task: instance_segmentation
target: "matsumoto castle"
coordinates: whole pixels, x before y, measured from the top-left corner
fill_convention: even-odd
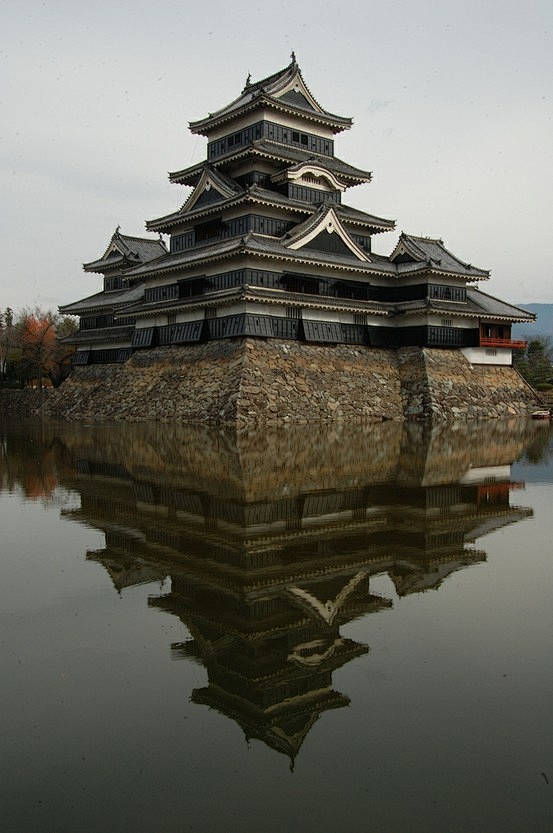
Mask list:
[[[170,182],[191,188],[181,208],[145,223],[153,238],[131,237],[116,229],[100,257],[84,265],[84,271],[103,275],[103,287],[99,292],[60,308],[60,313],[80,316],[79,330],[68,339],[76,345],[75,365],[126,363],[136,351],[245,337],[335,345],[342,344],[379,348],[402,347],[459,348],[472,364],[510,365],[512,356],[511,324],[535,319],[533,315],[478,290],[476,284],[489,278],[488,272],[458,258],[438,239],[401,234],[389,257],[373,253],[372,236],[393,231],[395,222],[346,205],[346,189],[370,182],[371,174],[335,156],[335,135],[352,127],[352,119],[327,112],[311,94],[293,54],[289,66],[255,83],[249,77],[240,95],[229,104],[190,125],[191,132],[207,137],[207,159],[195,165],[169,174]]]

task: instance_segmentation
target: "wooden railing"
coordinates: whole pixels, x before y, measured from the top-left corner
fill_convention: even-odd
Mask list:
[[[480,340],[480,346],[489,347],[494,347],[518,349],[525,349],[527,346],[527,341],[523,340],[515,340],[508,338],[503,338],[481,337]]]

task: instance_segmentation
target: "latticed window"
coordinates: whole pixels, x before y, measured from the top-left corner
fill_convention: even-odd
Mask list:
[[[229,134],[208,144],[208,159],[214,159],[261,138],[266,138],[279,143],[286,144],[310,150],[323,155],[332,156],[334,152],[334,144],[333,140],[312,134],[292,130],[282,125],[267,121],[261,121],[244,128],[240,131]]]
[[[428,327],[428,343],[430,346],[453,347],[464,346],[465,331],[461,329],[457,329],[452,327]]]
[[[429,298],[441,300],[450,300],[456,302],[466,302],[466,287],[454,287],[443,285],[438,285],[430,284],[428,288]]]
[[[174,299],[178,298],[178,284],[174,283],[169,285],[158,286],[146,289],[144,295],[144,299],[145,303],[150,303]]]

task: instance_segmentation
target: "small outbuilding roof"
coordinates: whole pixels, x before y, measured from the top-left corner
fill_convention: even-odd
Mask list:
[[[397,265],[399,274],[430,268],[441,273],[449,273],[461,276],[473,281],[489,279],[489,270],[484,270],[462,260],[445,248],[443,240],[427,237],[419,237],[402,232],[395,248],[389,259]]]
[[[103,255],[96,260],[83,264],[83,270],[90,272],[104,273],[115,268],[126,268],[150,261],[167,253],[167,249],[163,241],[124,235],[119,232],[121,227],[117,226]]]

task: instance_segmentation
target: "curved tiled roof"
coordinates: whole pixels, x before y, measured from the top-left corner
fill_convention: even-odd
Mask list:
[[[215,168],[219,168],[229,162],[247,158],[251,156],[258,156],[286,164],[294,164],[310,162],[320,164],[336,175],[350,180],[350,184],[358,184],[368,182],[373,178],[371,172],[359,169],[334,156],[328,156],[309,151],[303,151],[299,148],[263,138],[255,140],[236,151],[232,151],[211,161],[211,165]],[[169,173],[169,178],[171,182],[183,184],[196,184],[206,164],[203,162],[179,171]]]
[[[475,288],[467,288],[467,297],[477,310],[489,317],[508,318],[514,321],[534,321],[536,318],[535,314],[518,306],[511,305],[503,301],[485,293]]]
[[[124,326],[104,328],[93,330],[78,331],[62,339],[66,343],[78,345],[92,343],[102,343],[108,341],[114,343],[121,341],[130,341],[135,328],[133,324]]]
[[[397,261],[398,273],[402,274],[429,268],[437,272],[462,276],[472,281],[485,280],[489,278],[489,270],[480,269],[463,261],[446,249],[442,240],[433,238],[408,235],[402,231],[396,247],[390,256],[390,260]],[[403,262],[399,261],[399,257],[409,257],[409,261]]]
[[[404,314],[414,314],[422,312],[427,312],[456,317],[484,318],[515,322],[534,321],[535,317],[532,313],[518,307],[509,304],[470,286],[467,290],[467,302],[457,302],[449,300],[440,300],[427,298],[418,300],[399,302],[395,305],[396,310]]]
[[[94,261],[83,264],[83,270],[88,271],[102,273],[117,267],[121,267],[148,262],[167,253],[166,247],[163,241],[130,236],[121,234],[118,226],[111,238],[109,243],[103,255]]]
[[[233,305],[238,301],[263,302],[279,305],[295,305],[313,309],[325,309],[372,314],[387,317],[393,313],[395,305],[389,302],[375,301],[360,301],[353,299],[286,291],[286,289],[276,289],[245,284],[234,288],[204,293],[200,296],[183,299],[170,299],[154,302],[147,305],[137,304],[125,310],[125,314],[132,314],[138,317],[149,316],[154,312],[202,309],[208,306],[215,306],[219,307]]]
[[[186,209],[189,199],[178,211],[146,222],[147,228],[159,230],[169,229],[177,224],[190,221],[213,214],[219,213],[223,210],[242,204],[254,203],[278,207],[301,214],[310,215],[318,211],[321,205],[332,205],[336,213],[343,221],[369,229],[374,233],[395,229],[395,221],[375,216],[354,208],[338,203],[323,202],[315,203],[288,197],[280,193],[255,184],[246,189],[236,188],[236,194],[224,200],[187,212]]]
[[[88,312],[98,312],[102,310],[115,309],[138,300],[143,296],[144,288],[142,283],[137,283],[133,287],[111,292],[100,292],[75,302],[59,307],[60,313],[66,315],[79,315]]]
[[[283,69],[256,82],[251,82],[249,78],[240,95],[228,104],[204,118],[189,123],[191,132],[205,134],[220,124],[259,106],[268,106],[299,114],[304,118],[331,125],[335,132],[350,128],[353,119],[333,114],[323,109],[308,89],[294,56],[291,63]]]
[[[239,254],[248,254],[264,256],[290,262],[315,264],[348,271],[362,272],[397,277],[397,267],[385,259],[375,257],[375,262],[360,261],[353,257],[337,254],[317,251],[306,246],[299,250],[292,250],[286,247],[284,239],[260,235],[250,232],[243,236],[238,236],[180,252],[171,253],[155,261],[141,266],[128,272],[129,276],[138,277],[146,279],[149,275],[160,274],[178,269],[223,259]]]

